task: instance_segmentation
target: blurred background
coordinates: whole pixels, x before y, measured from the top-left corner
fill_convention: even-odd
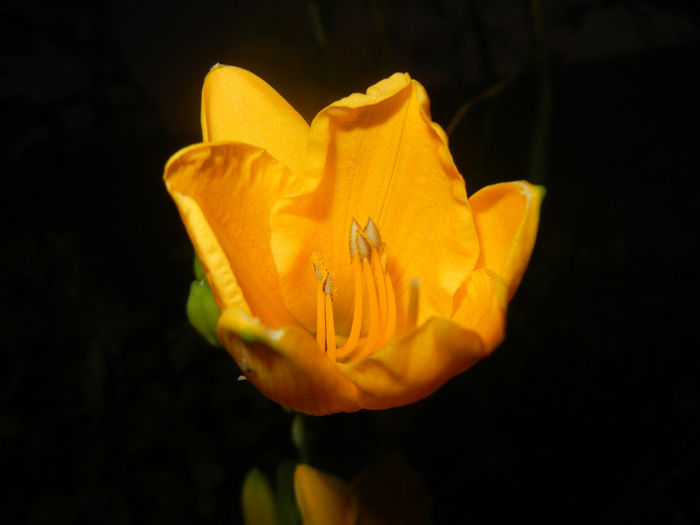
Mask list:
[[[0,279],[2,346],[0,354],[0,473],[4,482],[0,519],[4,523],[240,523],[240,487],[246,471],[257,466],[272,477],[280,462],[298,457],[289,435],[292,417],[238,378],[237,366],[224,350],[209,347],[188,324],[184,308],[192,273],[192,248],[160,178],[167,158],[181,147],[200,141],[199,98],[204,74],[217,62],[245,67],[271,83],[309,122],[324,105],[400,70],[424,84],[431,98],[433,119],[449,131],[452,153],[471,193],[492,182],[524,178],[547,187],[537,244],[525,279],[510,307],[506,342],[491,356],[420,403],[378,414],[364,413],[308,420],[316,464],[350,477],[382,453],[397,449],[423,479],[432,496],[434,523],[506,523],[529,518],[541,523],[700,524],[700,411],[696,258],[700,164],[699,92],[700,9],[695,1],[558,0],[436,0],[432,2],[373,0],[147,2],[98,0],[91,2],[26,2],[0,8],[3,192]]]

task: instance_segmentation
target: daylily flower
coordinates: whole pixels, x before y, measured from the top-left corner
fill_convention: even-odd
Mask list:
[[[464,180],[453,163],[444,131],[430,119],[428,96],[421,84],[399,72],[369,88],[365,94],[355,93],[324,108],[309,125],[273,88],[247,70],[215,65],[205,80],[202,98],[203,143],[184,148],[167,162],[164,178],[184,222],[221,311],[217,335],[245,375],[264,395],[293,410],[316,415],[363,409],[383,409],[418,401],[487,355],[503,340],[506,306],[519,284],[534,245],[543,190],[522,181],[487,186],[467,199]]]

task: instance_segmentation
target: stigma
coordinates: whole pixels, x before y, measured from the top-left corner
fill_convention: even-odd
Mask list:
[[[333,361],[347,362],[364,357],[386,344],[394,335],[396,328],[396,302],[394,290],[390,275],[387,271],[387,250],[376,224],[369,218],[365,227],[361,228],[354,218],[351,223],[349,237],[350,266],[353,274],[353,316],[350,331],[341,347],[337,347],[333,309],[336,292],[334,282],[330,273],[317,253],[312,256],[312,263],[318,282],[316,289],[317,312],[316,333],[316,340],[319,350],[326,353],[327,357]]]

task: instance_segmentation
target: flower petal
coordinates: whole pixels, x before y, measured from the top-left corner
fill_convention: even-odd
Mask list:
[[[283,97],[262,79],[250,72],[236,67],[216,64],[210,71],[205,79],[202,95],[201,117],[204,142],[237,141],[260,147],[295,172],[301,173],[309,127],[305,121]]]
[[[219,337],[223,345],[234,358],[249,381],[255,385],[263,395],[288,408],[308,414],[322,415],[340,412],[352,412],[360,409],[357,388],[324,353],[319,351],[314,338],[309,332],[297,326],[290,326],[278,329],[270,329],[238,308],[232,307],[222,312],[218,326]]]
[[[465,300],[451,321],[435,317],[429,319],[415,330],[393,340],[386,346],[364,359],[344,366],[342,371],[361,389],[360,402],[364,408],[381,409],[408,404],[428,396],[453,377],[461,373],[489,354],[502,339],[506,307],[506,289],[499,277],[491,275],[484,270],[476,270],[467,282]]]
[[[431,317],[416,329],[392,341],[387,345],[364,359],[344,365],[343,371],[360,389],[360,402],[364,408],[379,410],[409,404],[424,398],[433,393],[448,380],[466,370],[487,354],[482,341],[477,334],[467,331],[451,321],[437,317]]]
[[[367,89],[367,94],[354,94],[327,107],[313,120],[307,152],[306,177],[311,181],[318,181],[313,190],[281,202],[271,216],[273,251],[288,308],[307,328],[312,329],[315,316],[314,277],[308,261],[312,252],[319,253],[336,280],[338,296],[334,309],[337,315],[336,327],[341,334],[349,329],[353,293],[348,243],[351,220],[354,216],[363,226],[371,216],[388,247],[388,265],[397,292],[399,317],[404,313],[409,295],[408,281],[417,277],[421,284],[420,321],[431,315],[449,316],[452,310],[452,296],[478,258],[478,242],[462,177],[455,167],[442,129],[430,119],[428,98],[423,87],[405,74],[396,74]]]
[[[268,398],[296,411],[316,415],[355,411],[363,408],[379,410],[411,403],[426,397],[451,378],[459,374],[487,355],[502,340],[507,291],[501,279],[485,270],[477,270],[467,282],[465,298],[453,321],[435,317],[430,318],[415,330],[393,340],[384,347],[365,358],[345,364],[331,362],[324,353],[319,351],[313,336],[303,328],[292,326],[274,330],[266,327],[257,319],[234,307],[225,310],[219,320],[218,330],[219,338],[252,383]]]
[[[294,474],[294,485],[297,502],[304,525],[326,525],[330,524],[349,525],[356,523],[357,515],[357,502],[349,497],[349,486],[341,478],[325,473],[305,464],[301,464],[296,467]]]
[[[164,176],[168,190],[175,201],[206,273],[218,304],[222,310],[233,305],[246,313],[258,317],[269,326],[276,327],[295,322],[285,308],[280,292],[278,277],[270,249],[269,215],[276,198],[290,191],[299,191],[295,180],[287,168],[261,149],[246,144],[200,144],[182,150],[170,159],[166,167]]]
[[[481,247],[477,268],[486,268],[501,276],[508,286],[509,299],[513,296],[519,285],[529,260],[535,241],[539,219],[540,207],[545,191],[543,187],[532,185],[525,181],[516,181],[496,184],[484,187],[469,198],[474,216],[474,220]]]
[[[508,291],[506,285],[500,277],[485,269],[480,269],[473,272],[460,290],[461,301],[453,316],[452,320],[465,329],[478,335],[482,342],[487,353],[489,353],[501,343],[505,334],[505,317],[507,306],[507,297]]]

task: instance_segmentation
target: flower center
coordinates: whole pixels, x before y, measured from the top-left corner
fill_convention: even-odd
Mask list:
[[[363,230],[354,218],[351,223],[349,245],[354,285],[354,299],[353,318],[350,332],[345,342],[340,347],[336,347],[336,338],[333,314],[333,302],[335,298],[334,282],[329,272],[317,254],[312,255],[312,263],[319,283],[316,292],[317,304],[316,342],[320,350],[325,352],[332,361],[348,361],[364,357],[385,344],[392,338],[396,329],[396,302],[393,285],[386,268],[386,244],[382,242],[378,228],[370,217]],[[363,331],[363,324],[367,327]]]

